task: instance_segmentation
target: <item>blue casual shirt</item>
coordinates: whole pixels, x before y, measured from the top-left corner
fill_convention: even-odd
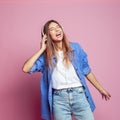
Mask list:
[[[30,73],[32,73],[36,71],[41,72],[43,73],[41,79],[40,87],[41,93],[41,117],[45,119],[46,120],[51,120],[52,118],[52,77],[51,75],[54,68],[53,69],[47,68],[46,69],[45,58],[44,52],[36,61],[33,66],[29,72]],[[73,52],[72,63],[75,70],[77,74],[80,79],[81,84],[82,82],[83,87],[85,90],[85,94],[88,101],[90,105],[92,111],[94,111],[95,107],[95,105],[93,101],[92,97],[87,86],[85,79],[85,75],[89,74],[91,71],[91,69],[88,63],[87,55],[85,51],[84,51],[80,45],[81,44],[70,42],[70,46],[71,46]],[[57,61],[56,57],[53,57],[52,59],[55,64]]]

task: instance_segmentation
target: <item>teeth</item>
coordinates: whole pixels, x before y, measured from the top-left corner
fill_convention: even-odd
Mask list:
[[[60,34],[62,33],[58,33],[58,34],[55,35],[57,36],[62,35]]]

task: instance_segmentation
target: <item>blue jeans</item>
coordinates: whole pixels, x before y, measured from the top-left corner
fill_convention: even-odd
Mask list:
[[[84,87],[77,87],[75,88],[71,88],[59,90],[53,90],[53,112],[54,120],[72,120],[72,115],[75,119],[76,120],[94,120],[94,117],[89,104],[86,98],[84,89],[82,88]]]

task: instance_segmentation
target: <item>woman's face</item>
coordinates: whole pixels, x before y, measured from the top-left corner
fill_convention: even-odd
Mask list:
[[[51,22],[49,25],[48,30],[49,30],[49,34],[51,38],[54,42],[58,42],[62,41],[63,37],[63,31],[61,27],[56,23],[55,22]]]

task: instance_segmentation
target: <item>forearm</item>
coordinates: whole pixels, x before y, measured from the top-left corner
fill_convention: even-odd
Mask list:
[[[92,72],[90,72],[87,76],[86,74],[86,78],[90,81],[90,84],[91,82],[93,86],[100,92],[102,92],[104,89],[102,86],[97,80]]]
[[[33,66],[35,62],[40,56],[44,51],[45,50],[41,49],[38,51],[33,55],[24,63],[23,67],[23,71],[27,73],[28,72],[29,72],[32,67]]]

